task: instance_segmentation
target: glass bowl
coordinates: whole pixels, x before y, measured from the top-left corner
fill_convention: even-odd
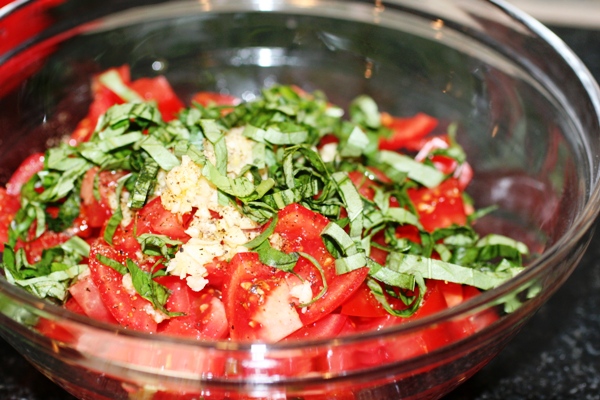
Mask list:
[[[448,310],[399,326],[360,335],[326,340],[273,344],[193,341],[133,332],[91,320],[34,297],[0,279],[0,335],[49,378],[80,399],[434,399],[450,391],[492,359],[569,276],[587,248],[599,207],[598,173],[600,156],[599,91],[592,77],[565,44],[535,20],[501,1],[391,0],[300,0],[100,1],[44,0],[13,2],[0,9],[0,92],[0,182],[5,182],[24,157],[47,148],[72,131],[90,104],[90,76],[107,68],[128,64],[134,77],[165,75],[185,101],[197,90],[211,90],[252,100],[263,86],[275,83],[295,84],[308,91],[320,89],[335,103],[345,106],[357,95],[370,94],[390,114],[409,115],[422,111],[458,127],[458,140],[466,150],[476,176],[468,190],[478,208],[497,204],[500,209],[478,222],[478,230],[504,233],[527,243],[533,251],[526,270],[509,282]],[[411,351],[410,341],[434,329],[452,329],[452,324],[467,319],[474,323],[490,312],[499,317],[468,335],[425,354]]]

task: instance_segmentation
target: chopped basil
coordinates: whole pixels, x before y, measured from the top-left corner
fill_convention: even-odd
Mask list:
[[[83,240],[75,236],[60,245],[43,250],[40,261],[33,264],[28,263],[24,248],[16,250],[10,245],[5,245],[2,264],[8,281],[23,288],[41,298],[51,298],[62,302],[67,298],[68,288],[73,280],[81,273],[87,269],[87,265],[81,263],[83,259],[89,257],[89,245]]]
[[[146,233],[136,237],[141,246],[142,253],[151,256],[162,256],[167,260],[172,259],[183,243],[178,240],[174,240],[164,235],[159,235]]]

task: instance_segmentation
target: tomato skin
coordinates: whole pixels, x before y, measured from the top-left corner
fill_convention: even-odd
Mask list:
[[[139,94],[147,101],[155,101],[164,121],[169,121],[176,118],[176,114],[184,108],[184,105],[174,92],[170,84],[164,76],[158,76],[154,78],[141,78],[131,82],[129,86]]]
[[[342,314],[350,316],[363,317],[369,317],[373,318],[380,317],[384,317],[389,314],[377,300],[373,295],[369,287],[363,282],[356,291],[346,300],[342,306],[341,311]]]
[[[418,213],[419,219],[425,230],[431,232],[439,228],[443,228],[451,226],[452,224],[465,225],[467,221],[467,217],[465,211],[465,207],[457,179],[453,178],[448,178],[437,187],[431,189],[426,187],[417,189],[409,189],[408,194]]]
[[[30,241],[24,242],[19,240],[14,249],[24,248],[27,258],[30,263],[35,263],[40,262],[43,251],[50,248],[55,247],[67,241],[71,237],[64,233],[58,233],[47,230],[41,236]]]
[[[76,339],[75,335],[69,330],[63,326],[58,322],[53,321],[45,318],[39,318],[35,328],[40,334],[51,339],[61,342],[69,343],[73,343]]]
[[[209,287],[199,292],[195,292],[186,284],[185,280],[172,276],[156,277],[157,282],[169,289],[170,294],[165,307],[171,312],[184,312],[184,316],[175,316],[163,322],[159,327],[158,332],[161,333],[194,338],[198,340],[215,339],[221,339],[226,337],[228,333],[228,325],[223,304],[218,298],[215,290]]]
[[[14,219],[14,216],[20,207],[20,202],[18,196],[9,195],[5,188],[0,188],[0,251],[4,251],[4,245],[8,240],[8,233],[10,226],[11,221]]]
[[[496,311],[493,309],[486,309],[478,313],[472,315],[468,317],[469,323],[471,324],[473,332],[477,332],[484,329],[495,322],[500,318]],[[480,294],[479,289],[471,286],[463,285],[463,300],[466,301]]]
[[[220,105],[218,106],[229,105],[234,106],[240,103],[240,99],[232,95],[217,93],[218,92],[202,91],[194,94],[192,98],[192,102],[198,103],[206,107],[212,105]]]
[[[419,113],[411,117],[399,118],[401,117],[394,117],[384,113],[382,116],[382,122],[383,126],[391,130],[393,134],[388,138],[380,138],[379,147],[382,150],[397,150],[403,148],[410,150],[420,150],[419,146],[421,139],[433,131],[438,124],[437,119],[423,113]]]
[[[303,326],[289,297],[289,289],[284,277],[284,272],[261,263],[257,253],[251,252],[243,252],[235,255],[230,262],[230,280],[224,285],[223,294],[223,300],[230,329],[230,336],[231,340],[248,341],[260,341],[275,342],[285,337]]]
[[[136,294],[130,295],[127,290],[123,285],[123,276],[118,272],[112,268],[101,263],[96,257],[97,253],[124,264],[124,258],[118,251],[111,247],[100,239],[98,239],[91,244],[89,263],[90,272],[94,283],[100,292],[101,299],[106,307],[121,326],[129,329],[143,331],[152,333],[157,331],[157,323],[149,314],[144,311],[146,307],[153,307],[148,301]]]
[[[284,239],[283,252],[306,252],[316,259],[323,268],[325,277],[328,284],[328,289],[325,295],[307,307],[300,315],[303,324],[308,325],[322,318],[340,306],[357,289],[367,276],[369,270],[365,267],[340,275],[336,274],[333,256],[326,249],[320,234],[329,222],[327,218],[298,204],[291,204],[278,212],[278,221],[275,231]],[[314,296],[318,295],[324,285],[317,269],[305,258],[301,257],[293,271],[311,284]]]
[[[326,316],[312,323],[301,328],[285,338],[283,341],[310,339],[321,339],[337,337],[348,321],[348,317],[345,314],[331,313]]]
[[[26,158],[12,175],[6,185],[6,192],[10,195],[19,196],[22,186],[35,174],[43,169],[45,157],[43,153],[34,153]]]
[[[93,167],[85,173],[81,187],[81,215],[89,227],[94,228],[100,228],[106,223],[113,213],[110,203],[110,197],[115,195],[116,189],[120,178],[127,174],[123,171],[100,171],[98,167]],[[100,196],[100,200],[96,199],[94,193],[94,182],[97,176],[98,182],[98,189]]]
[[[102,300],[100,292],[98,288],[94,283],[91,275],[86,275],[85,277],[77,279],[79,280],[69,287],[69,292],[74,300],[79,304],[83,313],[93,319],[104,322],[116,324],[117,322],[111,313],[106,307]]]
[[[144,233],[150,233],[166,235],[173,239],[187,241],[191,237],[185,232],[184,219],[186,217],[179,214],[174,214],[164,208],[161,201],[160,197],[156,197],[137,212],[136,220],[137,226],[137,234],[138,236]]]

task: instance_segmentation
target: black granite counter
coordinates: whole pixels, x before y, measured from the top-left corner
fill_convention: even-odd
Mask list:
[[[597,233],[581,264],[563,287],[532,319],[521,332],[496,359],[444,400],[571,399],[600,400],[600,233]],[[0,400],[74,400],[74,398],[56,386],[33,368],[0,338]],[[583,60],[595,76],[600,80],[600,31],[587,31],[561,28],[555,30],[575,51]]]

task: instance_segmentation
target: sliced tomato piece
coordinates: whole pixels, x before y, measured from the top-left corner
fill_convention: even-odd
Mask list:
[[[186,284],[185,280],[172,276],[166,276],[155,279],[171,291],[165,307],[171,312],[182,312],[184,316],[174,316],[159,325],[159,333],[188,337],[200,340],[213,339],[221,339],[226,337],[229,329],[223,304],[219,299],[214,288],[208,287],[199,292],[195,292]]]
[[[189,215],[174,214],[164,208],[161,202],[160,197],[156,197],[137,212],[137,234],[138,236],[144,233],[162,234],[174,239],[187,241],[190,237],[185,231],[185,221],[188,219]]]
[[[464,301],[463,293],[463,289],[462,285],[453,282],[439,281],[438,280],[437,284],[445,300],[448,307],[453,307],[459,304]]]
[[[132,221],[127,227],[118,226],[112,239],[113,247],[120,252],[128,257],[132,259],[137,259],[137,254],[141,251],[141,247],[134,234],[136,221]]]
[[[74,300],[79,304],[84,314],[96,320],[109,323],[117,323],[111,312],[106,307],[102,299],[98,288],[94,283],[90,274],[80,279],[69,287],[69,292]]]
[[[353,295],[346,300],[342,306],[341,313],[349,316],[366,317],[384,317],[388,315],[388,313],[373,295],[369,287],[364,282],[353,294]]]
[[[45,157],[43,153],[36,153],[27,157],[20,165],[10,178],[6,185],[6,192],[10,195],[19,196],[22,186],[35,174],[43,169]]]
[[[229,266],[227,262],[219,260],[216,257],[212,262],[205,265],[206,271],[207,269],[207,274],[210,278],[210,285],[214,287],[219,290],[222,290],[223,285],[228,279],[228,272]]]
[[[81,215],[89,227],[96,228],[102,227],[114,212],[111,206],[111,197],[113,204],[116,200],[115,194],[118,184],[118,180],[127,173],[123,171],[100,171],[98,167],[93,167],[85,173],[82,183],[81,190],[82,205],[81,203]],[[94,194],[94,184],[96,180],[100,197],[99,201]]]
[[[373,200],[375,195],[375,189],[378,185],[366,176],[365,174],[358,171],[349,171],[348,175],[350,179],[356,187],[360,195],[369,200]]]
[[[75,298],[71,297],[69,297],[63,306],[66,309],[78,314],[86,316],[84,309],[78,303]]]
[[[78,144],[89,140],[97,124],[100,117],[113,105],[120,104],[124,102],[120,97],[107,87],[102,84],[99,78],[101,74],[94,76],[91,83],[92,93],[92,102],[88,110],[87,116],[81,120],[71,135],[69,143],[74,146]],[[123,66],[111,68],[103,72],[102,74],[112,71],[116,72],[120,77],[121,81],[126,85],[130,84],[130,70],[128,65],[121,65]]]
[[[4,251],[4,245],[8,240],[8,232],[10,224],[20,207],[20,202],[18,196],[11,195],[7,193],[6,189],[0,187],[0,251]]]
[[[434,155],[429,157],[435,168],[444,174],[447,175],[453,174],[458,166],[458,162],[453,158],[443,155]]]
[[[99,254],[117,261],[124,264],[124,257],[118,251],[111,247],[100,239],[92,243],[90,251],[89,267],[93,281],[100,292],[101,299],[106,307],[121,326],[129,329],[150,332],[156,332],[157,328],[157,323],[148,311],[153,309],[151,303],[141,297],[136,293],[130,293],[130,289],[123,286],[123,275],[109,266],[102,264],[95,255]]]
[[[375,168],[371,167],[369,169],[369,175],[374,176],[375,180],[363,173],[356,171],[350,171],[348,175],[350,179],[356,187],[360,194],[368,200],[374,200],[375,189],[380,186],[380,182],[385,183],[391,183],[390,179],[381,171]],[[389,204],[392,207],[399,207],[398,201],[395,197],[391,197]]]
[[[323,270],[328,287],[327,292],[320,298],[300,313],[303,324],[308,325],[329,314],[343,303],[360,285],[368,275],[368,268],[360,268],[338,276],[335,270],[334,259],[326,248],[320,234],[329,222],[327,218],[298,204],[288,205],[278,213],[278,222],[275,230],[282,238],[284,243],[282,250],[286,252],[304,252],[315,258]],[[295,273],[310,283],[314,296],[318,295],[323,287],[323,282],[319,271],[307,258],[301,257],[294,269]]]
[[[418,213],[419,219],[425,230],[430,231],[451,226],[452,224],[465,225],[467,220],[462,194],[458,182],[455,178],[448,178],[437,187],[431,188],[408,189],[408,194]]]
[[[196,93],[192,98],[192,102],[198,103],[204,106],[217,105],[221,106],[224,105],[229,105],[234,106],[240,103],[240,99],[232,95],[217,93],[218,92],[202,91]]]
[[[346,315],[337,313],[332,313],[311,324],[305,326],[296,331],[284,339],[286,341],[295,340],[312,339],[333,338],[338,336],[348,321],[348,317]]]
[[[35,329],[42,335],[57,341],[62,342],[69,343],[73,343],[76,339],[73,333],[58,322],[48,319],[40,317],[35,327]]]
[[[59,245],[67,241],[71,237],[64,233],[58,233],[50,231],[45,231],[41,236],[28,242],[18,241],[15,247],[16,249],[23,248],[25,251],[27,258],[30,263],[35,263],[40,262],[43,251]]]
[[[490,308],[482,311],[473,315],[468,318],[474,332],[480,331],[492,324],[499,319],[499,315],[494,309]],[[463,296],[464,302],[482,293],[476,288],[471,286],[463,285]]]
[[[230,279],[224,286],[223,299],[230,330],[231,340],[276,342],[287,336],[303,326],[297,311],[290,296],[290,289],[284,277],[284,272],[261,263],[257,254],[253,252],[237,253],[230,262]]]
[[[423,113],[419,113],[411,117],[394,117],[384,113],[382,115],[382,124],[393,132],[391,136],[386,138],[382,137],[379,142],[379,148],[383,150],[397,150],[403,148],[411,150],[419,150],[420,147],[415,148],[415,144],[420,142],[421,139],[433,131],[438,124],[438,120],[435,118]]]
[[[141,78],[131,82],[129,86],[139,94],[147,101],[155,101],[164,121],[169,121],[175,118],[178,112],[185,107],[184,105],[175,93],[167,79],[163,76],[159,76],[154,78]]]

